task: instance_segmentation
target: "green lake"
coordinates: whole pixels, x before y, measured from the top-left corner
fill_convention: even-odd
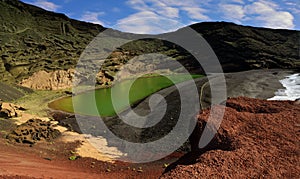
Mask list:
[[[90,91],[85,92],[72,97],[65,97],[52,102],[49,105],[50,108],[67,112],[93,116],[99,116],[99,114],[103,117],[108,116],[112,116],[116,115],[116,112],[120,112],[126,109],[131,105],[162,89],[184,81],[190,80],[193,78],[198,78],[202,76],[198,75],[191,75],[184,74],[180,75],[159,76],[145,77],[141,77],[135,80],[129,79],[117,83],[109,88],[102,88]],[[113,106],[111,95],[113,91],[114,99],[114,104]],[[76,112],[74,112],[73,103],[76,107]],[[96,102],[97,109],[94,107]]]

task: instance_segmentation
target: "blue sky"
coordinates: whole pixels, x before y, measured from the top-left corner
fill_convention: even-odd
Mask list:
[[[186,25],[199,22],[210,21],[226,21],[233,22],[238,24],[273,28],[277,29],[281,28],[288,29],[300,29],[300,0],[22,0],[23,2],[35,5],[51,11],[63,13],[71,18],[100,24],[104,26],[128,32],[141,33],[161,33],[175,30]]]

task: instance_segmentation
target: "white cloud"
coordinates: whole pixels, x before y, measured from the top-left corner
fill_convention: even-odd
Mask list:
[[[288,8],[291,12],[295,14],[299,14],[300,16],[300,5],[297,6],[299,7],[292,7]]]
[[[188,16],[193,19],[198,20],[208,20],[211,19],[207,16],[203,14],[207,11],[199,7],[182,7],[182,10],[187,12]]]
[[[103,21],[99,20],[99,16],[101,16],[105,14],[104,12],[92,12],[88,11],[84,13],[80,19],[80,20],[93,23],[103,25],[101,26],[105,26],[105,23]]]
[[[209,11],[200,7],[210,1],[208,0],[203,1],[191,0],[180,1],[178,0],[147,0],[157,5],[159,5],[155,7],[160,7],[165,6],[170,7],[177,8],[178,12],[185,12],[189,18],[196,20],[209,20],[209,17],[206,15],[204,14],[208,12]]]
[[[150,9],[148,5],[143,1],[145,0],[129,0],[126,2],[128,5],[128,6],[136,10],[141,11],[149,11]]]
[[[173,18],[178,18],[179,16],[179,9],[177,8],[165,6],[160,6],[162,7],[158,7],[156,11],[157,13],[166,17]]]
[[[200,1],[194,0],[179,1],[177,0],[127,0],[126,2],[129,7],[137,11],[135,14],[132,14],[123,19],[121,19],[117,22],[119,23],[116,27],[121,30],[129,32],[142,33],[161,33],[176,30],[184,25],[180,23],[180,13],[185,13],[188,19],[184,21],[209,20],[209,17],[204,14],[208,11],[199,6],[205,1],[198,2]],[[211,0],[204,0],[209,1]]]
[[[242,21],[245,16],[245,13],[243,8],[244,7],[240,5],[228,4],[220,4],[219,6],[221,11],[222,11],[224,15],[224,19],[225,18],[232,21],[236,23],[241,23],[241,19]]]
[[[290,12],[281,10],[278,4],[274,3],[273,1],[267,0],[258,0],[246,5],[228,4],[219,4],[220,10],[223,14],[225,19],[238,23],[248,22],[252,22],[256,25],[270,28],[281,29],[292,29],[295,27],[294,22],[294,16]]]
[[[113,10],[111,11],[116,12],[121,12],[121,10],[119,8],[115,7],[111,9]]]
[[[293,20],[294,22],[294,18],[293,16],[290,12],[284,11],[279,10],[279,6],[273,2],[269,1],[261,0],[246,6],[245,5],[245,10],[246,14],[250,16],[253,15],[253,20],[257,20],[259,22],[265,27],[278,29],[281,28],[293,29],[295,26]]]
[[[280,6],[272,0],[187,0],[183,1],[175,0],[127,0],[126,2],[129,7],[137,11],[137,12],[119,20],[117,26],[120,30],[124,30],[128,32],[151,33],[156,33],[170,31],[170,27],[181,27],[180,22],[184,22],[186,26],[188,22],[195,22],[211,20],[214,15],[219,13],[224,14],[220,18],[240,24],[249,23],[250,21],[253,26],[254,25],[272,28],[286,28],[290,29],[295,27],[294,22],[294,18],[291,12],[295,13],[297,12],[297,8],[291,6],[292,4],[287,2],[293,1],[295,0],[283,0],[290,5],[290,10],[282,10]],[[291,10],[293,7],[294,12]],[[127,21],[127,24],[123,23]]]
[[[46,0],[35,0],[37,1],[30,3],[32,4],[47,10],[52,11],[56,11],[59,7],[60,9],[60,6],[55,4],[52,2],[50,2]]]
[[[273,28],[278,29],[293,29],[295,26],[293,22],[294,18],[293,15],[288,12],[278,11],[280,12],[276,12],[268,14],[264,14],[257,17],[255,18],[258,20],[263,22],[265,27]]]
[[[275,8],[277,8],[277,5],[276,4],[265,1],[258,1],[256,2],[255,2],[249,5],[245,6],[245,10],[246,10],[248,14],[264,14],[271,13],[275,12]]]
[[[287,9],[291,11],[292,13],[300,15],[300,4],[299,0],[283,0],[285,4],[287,7]]]
[[[231,0],[232,3],[243,4],[245,4],[244,0]]]
[[[116,28],[122,31],[141,34],[156,34],[163,33],[176,30],[181,27],[183,27],[184,26],[177,21],[176,21],[169,18],[164,18],[157,14],[153,12],[149,11],[145,11],[134,14],[133,14],[125,18],[118,21],[118,23],[112,28]]]
[[[175,7],[169,6],[171,5],[166,4],[162,1],[156,0],[131,0],[127,1],[127,3],[130,7],[141,12],[147,11],[151,11],[166,17],[173,18],[178,18],[179,14],[179,9]],[[152,5],[150,5],[146,3],[150,3]]]

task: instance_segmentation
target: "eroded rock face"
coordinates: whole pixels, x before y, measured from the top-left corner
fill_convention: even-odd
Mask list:
[[[37,90],[58,90],[72,88],[75,79],[74,77],[75,73],[75,69],[70,69],[68,70],[60,70],[49,72],[47,72],[43,70],[35,73],[27,79],[23,79],[20,84],[21,86]],[[114,77],[107,74],[102,71],[101,71],[99,72],[98,72],[95,78],[96,78],[96,84],[107,86],[105,85],[110,85],[111,83],[114,79]],[[82,80],[87,80],[85,76],[81,76],[79,83],[84,81]]]
[[[299,150],[300,118],[300,106],[297,102],[291,101],[269,101],[242,97],[234,98],[228,99],[225,111],[225,115],[218,132],[208,146],[203,149],[198,148],[199,140],[209,115],[209,110],[202,111],[198,116],[198,124],[190,138],[193,151],[189,153],[167,169],[167,171],[161,178],[211,178],[215,177],[230,178],[258,178],[262,177],[273,178],[300,178],[299,172],[300,168],[298,160],[300,156]],[[215,110],[219,110],[221,106],[216,106]]]
[[[27,122],[20,125],[13,131],[9,134],[7,135],[7,139],[11,141],[20,143],[29,144],[33,144],[40,141],[51,141],[56,138],[60,135],[60,133],[56,128],[55,130],[50,122],[46,122],[39,119],[31,119],[27,121]]]
[[[70,88],[72,87],[72,81],[74,77],[74,72],[73,68],[68,70],[60,70],[51,72],[41,71],[35,73],[30,77],[21,81],[20,85],[33,89],[42,90],[56,90]]]

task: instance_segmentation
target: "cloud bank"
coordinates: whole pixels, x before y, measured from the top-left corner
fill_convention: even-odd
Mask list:
[[[172,31],[173,29],[177,29],[183,26],[190,24],[190,22],[195,22],[208,21],[218,19],[234,22],[240,24],[252,24],[258,26],[279,29],[292,29],[295,27],[293,14],[286,9],[283,10],[278,4],[271,0],[260,0],[256,1],[250,0],[188,0],[184,1],[172,0],[127,0],[126,2],[127,6],[137,11],[137,12],[129,15],[122,19],[118,20],[117,24],[115,27],[121,30],[137,33],[158,33]],[[287,4],[294,5],[290,0],[282,0]],[[290,11],[298,12],[294,7],[290,7]]]
[[[219,6],[225,18],[234,22],[241,23],[246,23],[252,21],[252,23],[256,24],[256,25],[265,27],[278,29],[283,28],[292,29],[295,27],[294,22],[294,17],[290,12],[281,10],[279,5],[271,1],[264,0],[260,0],[246,5],[228,4],[220,4]]]

